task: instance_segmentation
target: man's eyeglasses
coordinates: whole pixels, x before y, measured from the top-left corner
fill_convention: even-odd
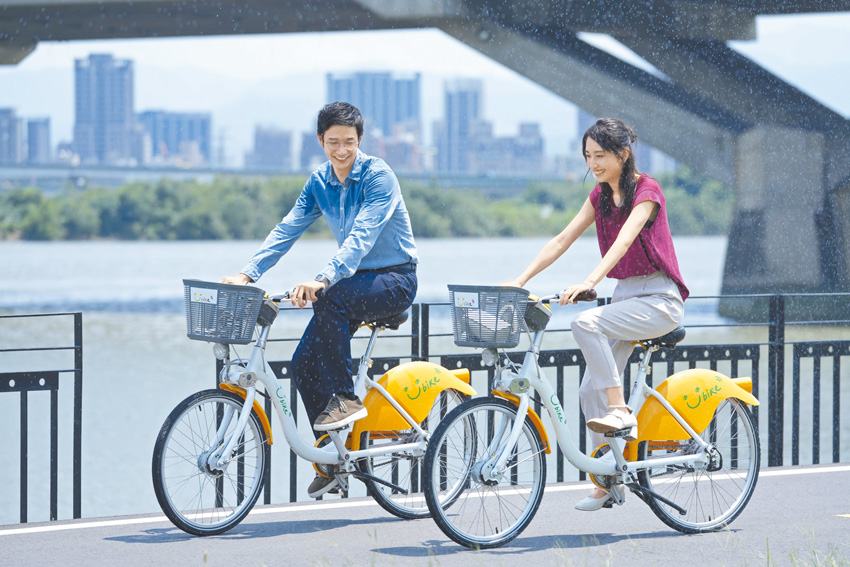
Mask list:
[[[325,141],[324,144],[326,148],[332,151],[335,151],[344,146],[346,149],[351,150],[355,149],[358,145],[357,140],[348,140],[344,142],[335,140],[331,141]]]

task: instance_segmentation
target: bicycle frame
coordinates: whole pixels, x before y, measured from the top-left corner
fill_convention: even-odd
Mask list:
[[[629,475],[645,468],[688,464],[698,467],[704,467],[711,461],[708,452],[710,446],[688,423],[676,409],[657,391],[649,386],[646,381],[651,355],[659,347],[651,347],[646,350],[641,359],[628,405],[636,416],[649,399],[656,399],[675,421],[704,451],[695,454],[657,458],[641,461],[627,461],[623,455],[624,441],[611,437],[609,443],[613,460],[606,458],[602,459],[589,457],[579,450],[572,440],[571,431],[555,389],[537,362],[545,329],[535,331],[518,375],[503,372],[507,367],[500,367],[497,372],[499,379],[494,385],[494,390],[512,392],[511,383],[518,380],[527,380],[528,388],[538,391],[554,425],[557,441],[568,461],[579,470],[596,475]],[[489,469],[491,477],[495,478],[505,469],[510,452],[520,434],[524,419],[528,412],[530,396],[527,390],[519,394],[517,417],[510,434],[509,443]]]
[[[236,367],[238,382],[246,385],[238,389],[244,392],[244,402],[235,434],[231,435],[226,446],[210,455],[208,462],[212,468],[220,469],[228,463],[220,456],[233,454],[233,449],[250,416],[251,411],[257,411],[265,418],[261,408],[253,407],[256,396],[256,381],[260,381],[273,399],[273,407],[284,432],[284,436],[291,449],[300,457],[315,464],[334,465],[342,464],[349,470],[355,461],[363,458],[402,452],[424,453],[430,433],[421,427],[418,420],[389,393],[385,387],[367,375],[371,364],[371,354],[379,328],[374,326],[365,353],[361,359],[354,386],[356,393],[362,400],[368,390],[375,389],[398,413],[406,423],[406,427],[417,432],[421,438],[418,442],[356,450],[346,448],[345,437],[353,429],[353,424],[341,430],[327,432],[333,443],[318,448],[303,439],[300,435],[286,395],[265,358],[265,352],[270,326],[259,326],[258,335],[244,369]],[[475,391],[458,377],[460,373],[445,371],[451,376],[439,391],[450,388],[454,388],[468,395],[475,395]],[[225,440],[220,438],[233,417],[227,414],[216,436],[216,446]]]

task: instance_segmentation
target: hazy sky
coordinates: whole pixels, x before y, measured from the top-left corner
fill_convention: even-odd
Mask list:
[[[420,71],[423,75],[423,115],[426,141],[430,141],[431,123],[442,115],[442,82],[453,77],[479,77],[485,84],[484,116],[494,122],[497,135],[515,134],[519,121],[541,122],[549,154],[566,154],[570,140],[576,135],[574,106],[436,30],[233,36],[202,38],[45,42],[16,67],[0,67],[0,107],[14,107],[23,118],[51,117],[53,143],[70,139],[73,125],[73,60],[94,53],[108,53],[135,61],[135,110],[207,111],[213,114],[214,132],[227,140],[228,163],[241,164],[243,152],[249,150],[255,124],[274,125],[299,132],[312,130],[316,112],[325,99],[325,72],[363,70]],[[759,17],[756,42],[732,42],[731,46],[842,115],[850,116],[850,14],[835,14]],[[630,54],[602,36],[582,36],[628,60]]]

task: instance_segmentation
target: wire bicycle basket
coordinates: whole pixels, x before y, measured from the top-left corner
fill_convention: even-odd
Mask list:
[[[229,344],[247,344],[251,342],[259,313],[265,294],[264,290],[251,286],[235,285],[183,279],[186,312],[187,334],[189,339]]]
[[[458,346],[486,348],[512,348],[518,345],[524,322],[524,314],[527,306],[528,290],[515,287],[455,285],[448,285],[450,295],[454,343]]]

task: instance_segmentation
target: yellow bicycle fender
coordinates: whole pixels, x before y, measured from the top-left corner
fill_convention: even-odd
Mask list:
[[[257,413],[267,438],[267,444],[272,446],[273,442],[272,433],[270,423],[265,412],[257,400],[254,400],[253,405],[253,410]],[[227,383],[220,383],[219,388],[236,394],[245,399],[247,394],[245,390],[240,387],[234,386]]]
[[[741,378],[735,378],[731,379],[732,381],[747,392],[752,394],[752,379],[749,377],[745,377]],[[758,403],[754,404],[758,406]]]
[[[750,378],[732,379],[715,371],[704,369],[691,369],[674,374],[657,387],[656,391],[664,397],[696,432],[702,432],[709,424],[719,403],[728,398],[736,398],[749,405],[759,405],[758,400],[751,394],[752,382]],[[650,397],[643,406],[638,416],[638,440],[683,440],[690,437],[687,433],[655,398]]]
[[[443,391],[451,389],[470,396],[475,396],[477,392],[468,384],[470,375],[468,369],[449,370],[436,364],[422,361],[416,361],[403,364],[391,369],[377,381],[405,410],[416,423],[421,423],[429,414],[439,394]],[[373,389],[365,396],[364,405],[369,413],[366,417],[355,422],[352,434],[352,450],[358,450],[362,431],[389,431],[411,429],[410,425],[379,391]]]
[[[551,453],[551,448],[546,431],[539,416],[533,408],[529,406],[528,411],[528,415],[539,434],[544,446],[545,452],[547,454]],[[520,402],[519,396],[512,394],[494,390],[492,392],[495,396],[503,398],[513,403],[518,406]]]

